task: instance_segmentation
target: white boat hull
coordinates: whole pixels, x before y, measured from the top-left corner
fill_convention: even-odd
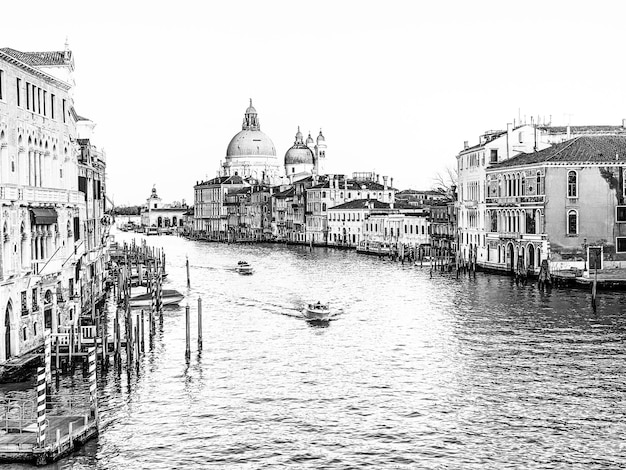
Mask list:
[[[306,320],[328,321],[330,319],[331,313],[330,309],[326,308],[327,309],[314,308],[306,306],[304,310],[303,314]]]
[[[151,307],[152,303],[151,295],[142,294],[142,295],[131,297],[129,303],[131,307],[139,308],[140,307]],[[177,292],[171,293],[165,293],[162,297],[162,306],[168,306],[177,305],[184,299],[183,295]]]

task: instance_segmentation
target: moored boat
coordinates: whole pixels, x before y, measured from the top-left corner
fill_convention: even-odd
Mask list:
[[[326,321],[330,319],[331,312],[329,304],[323,304],[319,302],[312,304],[308,304],[305,308],[303,313],[305,318],[308,320]]]
[[[178,305],[182,301],[184,297],[181,293],[176,290],[164,289],[162,292],[162,302],[164,306]],[[138,295],[132,296],[130,299],[130,307],[150,307],[152,302],[152,293],[145,293]]]

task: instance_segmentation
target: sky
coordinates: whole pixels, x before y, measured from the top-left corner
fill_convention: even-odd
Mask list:
[[[230,140],[239,130],[250,97],[258,113],[262,130],[273,140],[280,161],[294,140],[298,126],[315,137],[321,128],[328,144],[326,165],[328,173],[374,172],[392,177],[398,189],[431,189],[439,175],[456,166],[455,157],[467,140],[472,146],[487,129],[506,129],[506,123],[538,117],[555,125],[621,124],[626,115],[626,41],[623,32],[624,2],[473,1],[423,2],[416,1],[223,1],[35,1],[26,10],[20,1],[2,5],[2,17],[23,19],[2,22],[0,46],[25,51],[62,50],[67,37],[76,61],[74,103],[78,114],[97,122],[94,143],[107,152],[107,193],[117,206],[144,203],[154,184],[164,202],[193,201],[193,184],[216,175]]]

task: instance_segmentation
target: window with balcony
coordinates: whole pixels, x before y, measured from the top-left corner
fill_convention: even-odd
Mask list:
[[[567,177],[567,184],[568,198],[578,198],[577,193],[578,195],[577,188],[577,175],[576,171],[572,171],[574,170],[568,172]]]

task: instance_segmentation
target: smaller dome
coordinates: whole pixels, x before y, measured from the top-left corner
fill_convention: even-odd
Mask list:
[[[317,142],[319,143],[320,142],[325,142],[325,138],[322,133],[321,129],[320,128],[320,132],[317,138]]]
[[[314,157],[312,151],[308,147],[304,146],[297,146],[295,145],[286,152],[285,157],[285,165],[302,164],[307,164],[314,165],[313,159]]]
[[[310,132],[309,132],[306,142],[307,145],[315,143],[314,142],[314,141],[311,136]]]

